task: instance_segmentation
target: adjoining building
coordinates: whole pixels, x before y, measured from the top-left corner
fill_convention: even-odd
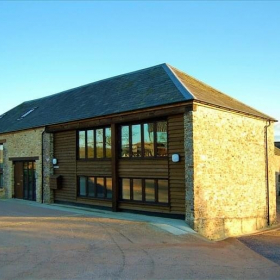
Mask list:
[[[24,102],[0,117],[0,148],[3,152],[0,174],[6,197],[28,199],[46,203],[53,202],[89,205],[95,207],[104,207],[113,211],[138,211],[150,214],[168,215],[184,219],[194,230],[211,239],[217,239],[249,233],[276,223],[276,215],[274,153],[274,119],[226,95],[167,64],[156,66],[103,80],[35,100]]]

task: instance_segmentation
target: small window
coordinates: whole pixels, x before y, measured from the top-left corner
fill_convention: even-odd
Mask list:
[[[130,200],[130,179],[122,179],[122,199]]]
[[[16,120],[20,120],[24,118],[31,113],[36,109],[39,107],[35,107],[29,110],[20,117]]]
[[[78,131],[77,138],[78,138],[77,145],[78,145],[77,150],[78,159],[86,159],[107,158],[111,158],[111,128],[107,127],[106,128],[102,128],[86,130],[82,130]]]
[[[87,196],[86,185],[86,178],[84,177],[80,177],[79,186],[79,196]]]
[[[86,156],[86,136],[85,131],[79,131],[79,158],[84,159]]]
[[[123,200],[135,201],[136,202],[150,203],[169,204],[169,191],[168,180],[162,179],[134,179],[122,178],[120,181],[121,191],[120,198]]]
[[[127,125],[121,126],[120,132],[121,136],[121,147],[120,156],[123,157],[139,158],[140,157],[167,157],[168,155],[167,146],[168,148],[167,129],[167,121],[159,121],[157,122],[150,122],[146,123],[138,124]]]
[[[84,176],[80,176],[79,178],[78,176],[78,196],[82,197],[95,198],[111,199],[112,197],[112,179],[107,177],[98,177],[94,176],[88,177]]]

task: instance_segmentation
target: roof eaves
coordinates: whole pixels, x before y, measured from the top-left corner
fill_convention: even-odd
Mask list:
[[[193,93],[183,84],[179,78],[168,64],[164,63],[166,64],[162,64],[162,66],[166,72],[169,77],[177,88],[185,98],[187,100],[196,99]]]

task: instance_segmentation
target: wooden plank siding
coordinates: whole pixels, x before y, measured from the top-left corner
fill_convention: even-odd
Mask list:
[[[54,157],[57,158],[59,168],[54,169],[54,175],[62,175],[62,189],[54,191],[54,199],[56,200],[63,201],[76,202],[77,191],[76,188],[77,181],[76,172],[76,131],[68,131],[66,132],[54,133]]]
[[[185,186],[184,127],[183,114],[168,117],[168,145],[169,156],[166,158],[151,159],[125,158],[118,158],[119,153],[117,148],[115,154],[117,158],[107,159],[85,160],[77,160],[76,155],[76,130],[57,132],[54,133],[54,157],[58,159],[59,168],[54,170],[55,175],[62,175],[63,179],[63,187],[59,190],[55,190],[55,195],[54,197],[56,201],[66,201],[86,204],[99,206],[112,207],[112,200],[92,199],[77,197],[77,176],[114,177],[115,183],[121,178],[168,179],[170,188],[170,206],[140,203],[136,202],[118,201],[118,193],[115,194],[116,203],[114,212],[118,209],[134,210],[185,215]],[[180,160],[177,164],[172,162],[172,153],[180,154]],[[117,134],[113,139],[118,140]],[[113,130],[117,133],[118,129]],[[115,165],[115,171],[112,170]]]
[[[176,116],[170,116],[168,119],[168,135],[169,145],[168,149],[169,153],[169,175],[170,197],[170,212],[178,214],[185,214],[185,164],[184,141],[184,122],[183,115]],[[179,154],[180,158],[180,161],[176,163],[172,163],[172,154]]]
[[[120,159],[119,161],[118,176],[124,178],[155,178],[168,179],[168,160],[164,159]]]
[[[112,167],[111,160],[109,159],[101,159],[99,160],[78,160],[77,163],[77,176],[85,176],[112,177]]]

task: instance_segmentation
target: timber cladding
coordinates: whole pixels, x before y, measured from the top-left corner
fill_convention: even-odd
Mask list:
[[[168,172],[170,191],[170,204],[172,213],[185,214],[185,164],[184,141],[184,122],[183,115],[176,116],[168,117],[168,133],[169,145],[168,149],[169,153],[168,162],[169,165]],[[180,161],[176,163],[172,162],[172,154],[179,154],[180,158]]]
[[[117,152],[112,154],[112,158],[92,159],[88,160],[82,159],[77,159],[77,130],[63,131],[54,133],[54,156],[58,161],[57,168],[54,169],[54,174],[63,176],[62,189],[58,189],[54,191],[54,201],[74,202],[99,206],[112,207],[112,199],[97,199],[78,196],[78,180],[79,176],[113,178],[117,186],[120,178],[158,179],[163,180],[168,180],[169,186],[169,203],[165,205],[159,204],[146,204],[142,202],[132,201],[123,201],[119,200],[119,194],[117,194],[118,204],[118,209],[134,210],[185,215],[185,178],[184,131],[184,123],[183,114],[178,115],[169,116],[167,119],[168,145],[168,156],[156,158],[120,158],[118,150],[119,141],[117,135],[112,135],[112,139],[116,139],[112,145],[112,149],[116,148]],[[179,162],[172,162],[172,154],[178,154],[180,158]],[[113,173],[114,161],[116,161],[116,177]],[[113,181],[113,192],[115,186]]]
[[[60,201],[64,201],[75,202],[77,195],[77,190],[76,183],[77,179],[76,150],[76,131],[66,131],[68,132],[54,133],[54,157],[58,159],[57,167],[60,167],[54,169],[54,174],[62,176],[62,190],[55,190],[54,196],[54,200]]]

